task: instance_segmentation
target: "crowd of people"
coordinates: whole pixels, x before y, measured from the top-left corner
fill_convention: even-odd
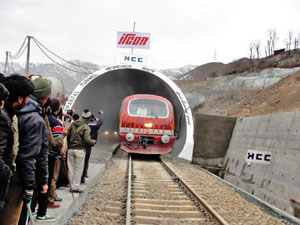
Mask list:
[[[88,167],[91,150],[98,138],[98,132],[104,120],[104,110],[99,111],[99,118],[95,118],[89,109],[85,109],[80,117],[73,108],[64,115],[60,100],[56,98],[50,99],[51,91],[51,85],[48,80],[39,76],[13,74],[7,77],[0,73],[0,225],[25,225],[29,220],[28,212],[34,214],[37,222],[55,221],[55,218],[47,214],[47,208],[60,207],[60,203],[63,199],[56,195],[56,185],[59,178],[60,170],[64,169],[69,181],[70,192],[82,193],[83,191],[79,189],[80,183],[86,183],[88,176]]]

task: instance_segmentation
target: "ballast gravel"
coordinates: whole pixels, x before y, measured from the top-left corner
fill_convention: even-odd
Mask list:
[[[224,183],[215,177],[199,169],[199,166],[194,165],[186,161],[172,159],[168,157],[163,157],[166,162],[170,164],[177,173],[184,178],[189,185],[193,185],[193,189],[209,204],[230,224],[239,225],[275,225],[288,224],[288,222],[284,221],[264,212],[260,207],[251,202],[247,201],[232,189],[230,188]]]

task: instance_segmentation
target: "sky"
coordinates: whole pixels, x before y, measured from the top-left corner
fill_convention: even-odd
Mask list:
[[[226,63],[244,57],[249,57],[249,47],[251,42],[260,41],[263,55],[268,36],[266,31],[276,28],[278,39],[274,48],[278,49],[285,47],[284,41],[288,36],[288,32],[292,32],[294,36],[300,36],[300,0],[250,0],[246,1],[234,0],[107,0],[1,0],[0,7],[0,25],[1,29],[0,42],[0,62],[5,62],[5,52],[9,51],[14,55],[19,49],[26,36],[33,36],[49,49],[66,60],[80,59],[80,60],[108,66],[119,64],[119,58],[122,53],[131,53],[130,49],[116,48],[117,31],[132,31],[135,22],[135,32],[143,32],[151,34],[150,50],[140,49],[135,49],[134,53],[148,56],[148,67],[158,69],[177,68],[188,65],[200,65],[214,61]],[[37,47],[35,43],[31,42],[30,61],[36,63],[47,63],[51,62]],[[24,64],[26,60],[26,51],[17,61]]]

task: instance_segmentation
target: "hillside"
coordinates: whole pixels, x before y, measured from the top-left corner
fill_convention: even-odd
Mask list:
[[[228,64],[218,63],[210,63],[197,67],[185,75],[185,80],[179,80],[174,82],[181,88],[188,100],[193,113],[198,113],[227,116],[251,116],[295,110],[300,108],[300,101],[298,100],[300,87],[300,54],[299,50],[294,50],[290,52],[284,52],[279,55],[269,57],[254,61],[250,67],[249,59],[242,59]]]
[[[71,92],[85,77],[94,72],[104,67],[103,65],[99,65],[92,63],[79,60],[73,60],[68,63],[62,63],[61,66],[53,63],[30,63],[29,73],[40,75],[45,77],[48,76],[54,77],[58,79],[63,82],[66,91]],[[186,73],[196,67],[195,65],[189,65],[177,68],[163,69],[158,69],[158,71],[167,76],[172,80],[177,79],[181,77]],[[9,64],[8,70],[8,74],[14,73],[25,74],[25,66],[18,63]],[[0,72],[2,73],[4,70],[4,63],[0,63]]]
[[[228,112],[229,116],[251,116],[284,112],[296,110],[300,110],[300,72],[298,72],[285,78],[284,78],[270,87],[250,93],[247,93],[248,95],[234,107]]]
[[[198,113],[236,117],[245,116],[251,116],[275,113],[290,111],[300,109],[300,66],[293,69],[267,69],[260,72],[252,79],[241,80],[239,76],[222,76],[217,78],[213,78],[207,81],[177,81],[178,86],[182,89],[189,102],[192,109],[193,113]],[[257,85],[249,85],[250,80]],[[276,74],[277,78],[273,78]]]
[[[227,75],[244,73],[248,73],[262,70],[268,68],[291,68],[296,67],[300,65],[300,50],[299,49],[295,50],[292,50],[288,52],[283,52],[280,54],[267,57],[259,59],[254,59],[250,60],[249,58],[242,58],[226,64],[219,62],[215,62],[209,63],[199,66],[188,72],[183,75],[179,80],[203,80],[216,77]]]
[[[199,66],[183,75],[184,76],[180,79],[187,80],[204,80],[208,78],[218,77],[223,75],[239,73],[250,69],[250,60],[246,58],[242,58],[242,59],[237,60],[230,63],[226,64],[219,62],[215,62],[209,63]]]

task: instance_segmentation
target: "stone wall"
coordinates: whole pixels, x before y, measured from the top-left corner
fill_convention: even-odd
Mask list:
[[[300,111],[291,112],[252,117],[238,118],[231,139],[224,161],[224,179],[283,210],[298,217],[300,205]],[[266,151],[271,153],[271,160],[270,164],[250,163],[246,162],[247,150]]]

